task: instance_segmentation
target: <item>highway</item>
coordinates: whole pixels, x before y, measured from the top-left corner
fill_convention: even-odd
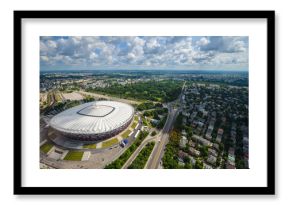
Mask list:
[[[145,168],[150,169],[158,169],[160,163],[163,156],[165,147],[168,141],[169,135],[169,133],[173,126],[173,124],[176,118],[178,113],[177,109],[175,109],[169,108],[169,113],[168,118],[164,127],[157,139],[158,139],[158,141],[155,146]]]
[[[154,141],[156,142],[156,143],[153,150],[151,155],[146,165],[145,164],[145,168],[149,168],[152,167],[151,169],[159,168],[158,167],[158,165],[161,160],[165,146],[168,140],[169,134],[170,131],[173,126],[173,124],[177,115],[177,109],[172,109],[170,104],[168,107],[169,113],[165,124],[162,131],[157,135],[156,136],[152,136],[145,138],[143,142],[141,144],[134,152],[126,162],[123,166],[122,169],[127,169],[147,143]]]
[[[155,136],[147,137],[135,151],[131,156],[126,162],[123,166],[122,169],[127,169],[147,143],[152,142],[150,141],[155,141],[156,143],[155,145],[152,153],[154,153],[150,155],[157,156],[159,157],[155,158],[154,156],[154,161],[158,166],[158,162],[161,160],[162,152],[162,147],[164,150],[165,145],[166,145],[169,134],[169,132],[171,128],[173,123],[176,116],[176,110],[172,110],[174,111],[169,112],[169,114],[166,122],[163,129],[159,134]],[[150,158],[149,159],[145,167],[146,169],[150,164],[150,167],[153,161]],[[162,142],[162,146],[158,145]],[[158,149],[155,147],[159,147]],[[155,161],[158,160],[157,162]]]
[[[185,83],[184,82],[182,89],[182,91],[180,95],[176,101],[169,103],[168,104],[168,117],[163,129],[157,139],[158,141],[155,145],[153,150],[145,167],[145,168],[150,169],[158,169],[160,164],[161,164],[161,160],[163,156],[166,144],[168,143],[169,138],[169,134],[172,128],[176,118],[178,115],[180,108],[174,108],[174,105],[172,108],[172,104],[173,106],[175,102],[181,102],[182,98],[182,94],[185,86]]]

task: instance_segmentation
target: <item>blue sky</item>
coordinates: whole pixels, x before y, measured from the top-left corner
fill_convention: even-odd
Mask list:
[[[188,70],[248,70],[248,37],[244,36],[56,36],[42,36],[40,39],[40,70],[65,70],[108,69],[165,69]]]

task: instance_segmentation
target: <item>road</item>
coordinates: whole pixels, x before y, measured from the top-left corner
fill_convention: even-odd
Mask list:
[[[152,141],[156,142],[151,155],[154,158],[150,157],[148,161],[145,167],[145,168],[149,168],[153,169],[158,168],[158,165],[161,160],[161,158],[163,155],[164,148],[168,140],[169,134],[170,131],[173,126],[173,124],[177,115],[177,109],[173,109],[169,103],[168,106],[168,116],[164,126],[162,130],[158,135],[151,137],[147,137],[141,144],[134,152],[131,156],[126,162],[121,169],[125,169],[129,167],[130,165],[138,155],[143,148],[146,144]]]
[[[185,84],[184,82],[182,89],[182,91],[180,95],[176,101],[174,102],[169,103],[168,104],[168,117],[163,129],[161,132],[160,136],[158,136],[158,143],[155,144],[154,148],[150,157],[145,167],[145,168],[150,169],[158,169],[160,164],[161,164],[161,160],[163,156],[166,144],[168,143],[169,138],[169,134],[172,128],[176,118],[180,110],[180,108],[176,108],[172,107],[172,104],[176,104],[174,103],[177,102],[181,102],[182,98],[183,91],[185,86]]]
[[[148,137],[143,140],[143,141],[134,152],[126,162],[123,166],[122,169],[127,169],[132,163],[136,158],[141,151],[147,143],[148,143],[156,139],[156,136],[152,137]]]
[[[173,126],[173,124],[177,115],[178,111],[177,109],[172,109],[171,105],[168,106],[168,111],[169,113],[165,124],[162,130],[158,135],[151,137],[147,137],[141,144],[134,152],[131,156],[126,162],[123,166],[122,169],[127,169],[134,160],[138,155],[147,143],[154,141],[156,142],[156,143],[152,152],[151,156],[153,156],[154,157],[150,157],[145,167],[145,168],[149,168],[153,169],[158,168],[159,162],[160,162],[163,155],[164,150],[165,146],[167,143],[170,131]]]
[[[153,151],[149,159],[145,168],[150,169],[158,169],[160,163],[164,152],[165,147],[168,141],[169,135],[169,133],[173,126],[173,124],[175,120],[178,113],[178,110],[176,109],[169,108],[169,113],[168,118],[164,127],[157,139],[158,141],[154,147]]]

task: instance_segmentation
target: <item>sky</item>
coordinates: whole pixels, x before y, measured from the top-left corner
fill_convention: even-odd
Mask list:
[[[159,69],[174,70],[235,70],[239,71],[243,70],[248,71],[248,36],[40,36],[40,70],[99,70],[114,69],[137,70],[152,69],[161,70]]]

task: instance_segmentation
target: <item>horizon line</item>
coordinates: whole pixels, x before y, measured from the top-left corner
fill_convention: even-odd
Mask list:
[[[218,71],[235,72],[249,72],[249,70],[247,69],[40,69],[40,72],[53,71],[59,72],[62,71]]]

